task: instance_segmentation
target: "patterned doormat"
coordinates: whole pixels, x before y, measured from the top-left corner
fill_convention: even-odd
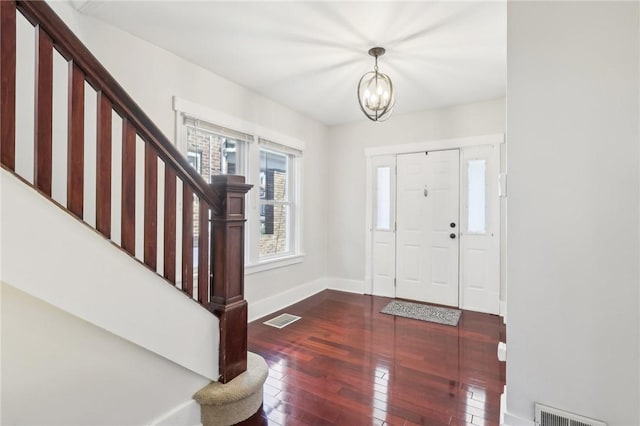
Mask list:
[[[454,309],[401,301],[394,300],[385,306],[380,312],[386,314],[442,324],[446,325],[457,326],[462,313],[459,309]]]

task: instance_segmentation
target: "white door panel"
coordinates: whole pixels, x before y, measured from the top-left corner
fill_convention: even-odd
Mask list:
[[[461,294],[461,307],[465,309],[495,314],[499,314],[500,268],[499,246],[500,240],[499,203],[498,193],[499,155],[499,147],[489,145],[475,147],[463,148],[461,156],[462,202],[461,234],[460,238],[461,252],[460,280]]]
[[[498,314],[500,293],[500,214],[499,183],[500,145],[487,145],[426,153],[374,156],[367,162],[368,176],[372,177],[367,191],[373,212],[366,221],[370,226],[368,240],[367,270],[372,294],[409,299],[458,307],[469,310]]]
[[[395,173],[395,155],[374,157],[372,161],[373,191],[373,210],[372,239],[372,294],[381,296],[394,297],[395,293],[396,264],[395,215],[395,194],[396,190]]]
[[[396,268],[397,278],[396,297],[454,306],[458,306],[458,248],[459,162],[459,150],[449,150],[425,153],[405,154],[397,156],[397,253]],[[456,228],[451,228],[451,223],[455,224]]]

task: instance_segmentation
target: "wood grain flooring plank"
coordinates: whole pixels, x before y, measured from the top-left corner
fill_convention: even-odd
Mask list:
[[[260,354],[266,359],[270,369],[265,391],[265,410],[268,421],[290,424],[321,424],[354,425],[360,424],[397,425],[423,424],[434,425],[469,424],[475,419],[476,426],[498,424],[499,400],[505,381],[505,366],[497,360],[495,352],[498,341],[505,341],[505,327],[497,316],[464,311],[458,327],[454,327],[386,315],[378,313],[391,299],[326,290],[263,319],[257,320],[249,325],[249,350]],[[266,326],[261,322],[284,312],[301,316],[300,320],[281,330]]]

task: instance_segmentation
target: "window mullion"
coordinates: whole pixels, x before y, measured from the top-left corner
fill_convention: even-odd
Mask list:
[[[293,202],[289,201],[269,200],[260,199],[259,201],[261,204],[270,205],[283,205],[290,206],[294,204]]]

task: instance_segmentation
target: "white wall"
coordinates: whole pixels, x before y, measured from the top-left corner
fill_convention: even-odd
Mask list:
[[[509,186],[508,239],[508,320],[507,413],[521,420],[532,420],[535,401],[606,421],[610,425],[640,425],[639,358],[639,129],[639,3],[632,2],[508,2],[508,76],[507,109]]]
[[[329,232],[328,276],[354,284],[363,282],[365,275],[365,214],[366,174],[365,148],[410,143],[442,139],[504,133],[505,129],[505,99],[501,98],[492,100],[437,110],[432,110],[409,114],[396,115],[386,122],[375,123],[365,119],[359,122],[333,127],[329,131],[331,166],[332,173],[328,174],[330,193],[328,233]]]
[[[193,393],[207,384],[208,380],[140,347],[52,306],[2,282],[1,288],[2,332],[1,368],[2,372],[2,415],[0,422],[4,425],[138,425],[149,424],[166,413],[169,407],[180,406],[190,399]],[[193,410],[193,415],[185,420],[184,426],[199,424],[199,410]]]
[[[303,215],[303,231],[305,259],[303,263],[267,272],[253,274],[246,277],[245,288],[250,312],[252,303],[298,285],[308,283],[325,275],[326,265],[327,184],[325,176],[327,164],[326,126],[246,89],[130,34],[78,13],[65,2],[49,2],[53,8],[167,136],[173,141],[175,136],[175,117],[172,105],[172,97],[176,96],[289,136],[305,142],[303,188],[304,196]]]
[[[95,231],[82,224],[2,168],[0,172],[2,222],[0,230],[2,259],[0,280],[92,324],[164,357],[211,380],[217,380],[219,331],[218,319],[164,280],[117,248]]]

